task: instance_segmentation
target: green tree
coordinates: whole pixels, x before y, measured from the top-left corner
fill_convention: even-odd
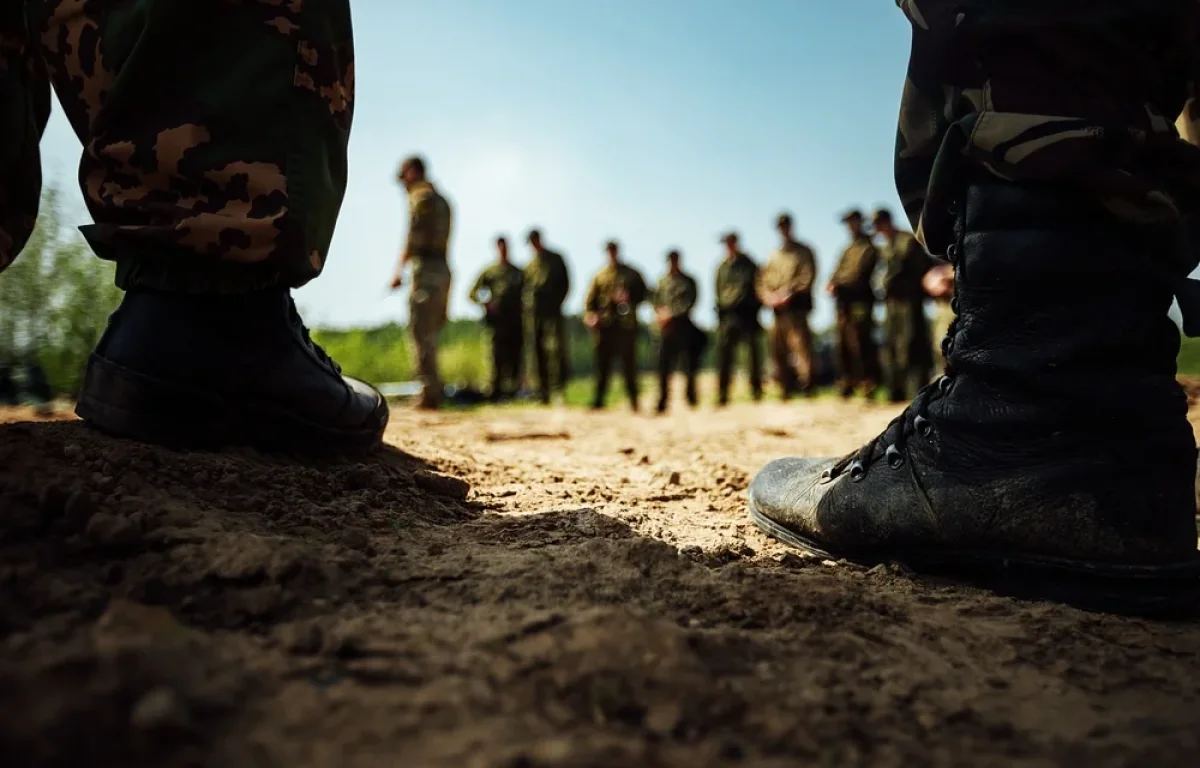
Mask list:
[[[19,257],[0,277],[0,364],[36,360],[44,369],[51,386],[56,392],[73,395],[79,391],[88,356],[103,331],[107,318],[119,303],[121,294],[113,282],[114,265],[95,258],[78,232],[66,224],[59,189],[47,184],[43,197],[36,228]]]

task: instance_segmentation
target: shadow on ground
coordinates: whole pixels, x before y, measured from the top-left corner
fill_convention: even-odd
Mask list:
[[[792,557],[775,564],[749,561],[730,551],[681,553],[591,509],[505,516],[476,507],[465,485],[394,449],[364,462],[300,462],[245,452],[226,454],[172,452],[99,437],[77,423],[0,425],[0,752],[11,766],[320,766],[931,765],[1192,765],[1200,742],[1200,625],[1132,621],[928,584],[886,567],[865,572]]]

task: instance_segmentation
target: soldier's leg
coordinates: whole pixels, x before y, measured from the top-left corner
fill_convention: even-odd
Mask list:
[[[722,406],[727,405],[737,341],[736,329],[729,322],[724,322],[718,325],[717,336],[718,394],[718,403]]]
[[[621,328],[618,333],[619,349],[618,353],[621,361],[624,383],[630,406],[634,411],[638,410],[639,400],[639,373],[637,363],[637,335],[635,329],[627,329]]]
[[[553,323],[552,319],[540,316],[535,316],[532,322],[532,339],[540,398],[543,404],[549,404],[551,395],[550,364],[549,346],[553,330]]]
[[[322,269],[345,185],[346,149],[353,99],[351,23],[348,0],[301,4],[229,3],[165,0],[129,0],[119,3],[28,0],[3,3],[6,30],[22,12],[67,117],[84,147],[78,178],[94,222],[82,231],[98,256],[116,262],[118,284],[128,292],[90,360],[77,411],[91,425],[132,438],[178,443],[247,443],[298,450],[369,448],[378,444],[388,415],[383,398],[369,386],[346,378],[309,338],[288,292],[316,277]],[[4,112],[5,133],[18,123],[23,145],[34,138],[33,121]],[[5,185],[29,173],[32,159],[25,148],[20,163],[5,169]],[[17,206],[27,210],[31,185],[21,184]],[[5,261],[22,239],[5,237]],[[38,110],[44,105],[44,92],[27,94]],[[6,135],[0,154],[12,151]]]
[[[679,353],[682,357],[685,377],[685,396],[689,406],[694,407],[698,404],[697,377],[701,358],[706,341],[703,331],[690,323],[687,327],[688,333],[681,343]]]
[[[657,365],[659,395],[657,410],[660,414],[666,411],[669,399],[670,379],[676,356],[676,344],[672,338],[667,336],[660,336]]]
[[[592,338],[594,356],[595,378],[595,389],[592,407],[596,409],[604,408],[610,382],[612,360],[615,352],[614,333],[611,329],[603,329],[593,333]]]
[[[909,366],[909,357],[907,345],[909,340],[906,326],[908,325],[907,307],[900,302],[888,302],[884,323],[885,355],[887,362],[886,376],[889,399],[895,403],[903,402],[908,398],[907,385],[910,373]]]
[[[1193,99],[1200,83],[1200,7],[1194,0],[1147,3],[1101,0],[1084,3],[943,3],[912,0],[901,4],[913,25],[913,47],[901,112],[896,171],[899,194],[931,253],[945,256],[955,266],[956,317],[946,339],[946,375],[923,391],[882,433],[843,458],[773,461],[752,481],[749,494],[752,519],[769,533],[812,552],[869,563],[899,561],[911,568],[978,579],[1007,592],[1074,602],[1090,608],[1139,612],[1196,611],[1200,602],[1200,569],[1195,526],[1196,441],[1174,370],[1180,331],[1168,314],[1176,292],[1187,328],[1194,320],[1196,285],[1182,282],[1200,261],[1195,233],[1200,214],[1200,150],[1180,140],[1174,119],[1190,138],[1200,121]]]
[[[494,401],[503,398],[504,385],[508,364],[507,356],[509,351],[507,347],[508,341],[505,336],[503,329],[497,325],[491,329],[491,357],[492,369],[490,393],[490,398]]]
[[[846,308],[840,308],[836,311],[835,322],[835,349],[838,373],[838,386],[841,394],[844,398],[850,396],[853,392],[855,382],[854,375],[854,362],[852,328],[848,312]]]
[[[756,402],[761,401],[763,395],[762,336],[762,330],[756,327],[746,330],[745,336],[749,361],[749,380],[752,396]]]
[[[554,320],[554,335],[556,346],[557,376],[556,387],[561,391],[565,391],[571,376],[568,340],[565,319],[559,314]]]
[[[509,371],[509,394],[515,395],[522,389],[525,366],[525,336],[523,320],[519,317],[514,320],[512,329]]]
[[[793,352],[796,361],[797,373],[800,388],[804,393],[809,394],[813,393],[815,378],[813,336],[807,314],[797,316],[793,338]]]
[[[794,384],[789,356],[788,341],[787,337],[789,332],[785,315],[777,312],[774,317],[774,321],[768,333],[768,343],[777,381],[780,387],[780,392],[782,399],[786,400],[790,397]]]

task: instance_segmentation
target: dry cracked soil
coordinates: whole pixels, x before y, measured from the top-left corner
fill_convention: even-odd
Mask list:
[[[759,534],[744,518],[744,489],[755,468],[777,455],[844,453],[882,428],[896,408],[821,400],[652,416],[515,408],[429,415],[396,409],[383,453],[356,461],[298,461],[245,450],[221,453],[175,452],[102,437],[75,421],[12,410],[1,413],[0,504],[0,763],[6,766],[431,766],[499,767],[570,766],[1193,766],[1200,763],[1200,623],[1133,620],[999,597],[883,567],[867,570],[797,556]]]

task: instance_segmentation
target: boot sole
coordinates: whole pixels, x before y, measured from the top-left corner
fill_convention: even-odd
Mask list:
[[[214,449],[237,445],[251,446],[277,452],[314,455],[364,454],[381,445],[384,425],[376,429],[344,430],[316,424],[298,415],[268,404],[238,402],[207,392],[153,378],[122,367],[92,354],[75,412],[88,425],[112,436],[181,449]]]
[[[907,550],[902,553],[843,554],[833,552],[785,527],[759,512],[751,501],[748,507],[752,522],[767,535],[804,552],[830,560],[845,560],[867,568],[895,561],[917,573],[951,578],[985,588],[998,594],[1028,600],[1045,600],[1067,604],[1084,610],[1144,617],[1169,618],[1191,617],[1200,613],[1200,557],[1159,565],[1125,565],[1021,554],[960,550]]]

